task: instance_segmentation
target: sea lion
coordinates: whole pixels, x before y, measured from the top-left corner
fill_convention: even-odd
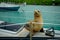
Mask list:
[[[34,13],[34,20],[29,22],[27,25],[26,29],[30,31],[32,30],[32,33],[39,32],[44,32],[43,27],[43,23],[42,25],[43,22],[42,15],[40,11],[39,10],[35,10]],[[28,24],[29,24],[29,25],[28,26]]]

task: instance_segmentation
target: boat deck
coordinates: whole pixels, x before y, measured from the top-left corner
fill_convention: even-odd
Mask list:
[[[24,28],[22,31],[17,34],[12,34],[1,32],[0,33],[0,37],[27,37],[27,36],[30,32]],[[50,36],[46,36],[45,33],[38,32],[32,37],[52,37]],[[55,37],[60,37],[60,34],[55,34]],[[60,31],[56,31],[54,31],[58,33],[59,32],[60,32]]]

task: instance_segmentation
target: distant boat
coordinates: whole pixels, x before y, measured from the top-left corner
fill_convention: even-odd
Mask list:
[[[14,11],[18,11],[18,10],[20,7],[20,5],[12,4],[5,3],[1,3],[0,5],[0,9],[5,10]]]

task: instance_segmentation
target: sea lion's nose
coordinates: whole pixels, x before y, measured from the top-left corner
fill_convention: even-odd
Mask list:
[[[35,11],[37,11],[36,9]]]

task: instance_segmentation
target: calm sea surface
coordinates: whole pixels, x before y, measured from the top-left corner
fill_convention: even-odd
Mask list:
[[[41,11],[43,17],[44,23],[47,23],[47,24],[44,24],[43,27],[48,28],[48,27],[54,27],[56,30],[60,30],[60,6],[40,6],[40,5],[26,5],[26,6],[21,6],[20,9],[18,11],[7,11],[6,10],[4,11],[4,10],[0,10],[0,19],[1,21],[11,22],[11,23],[24,23],[30,21],[30,20],[33,20],[33,14],[34,14],[34,10],[37,9]],[[49,24],[48,23],[49,23]],[[52,23],[52,24],[51,24]]]

